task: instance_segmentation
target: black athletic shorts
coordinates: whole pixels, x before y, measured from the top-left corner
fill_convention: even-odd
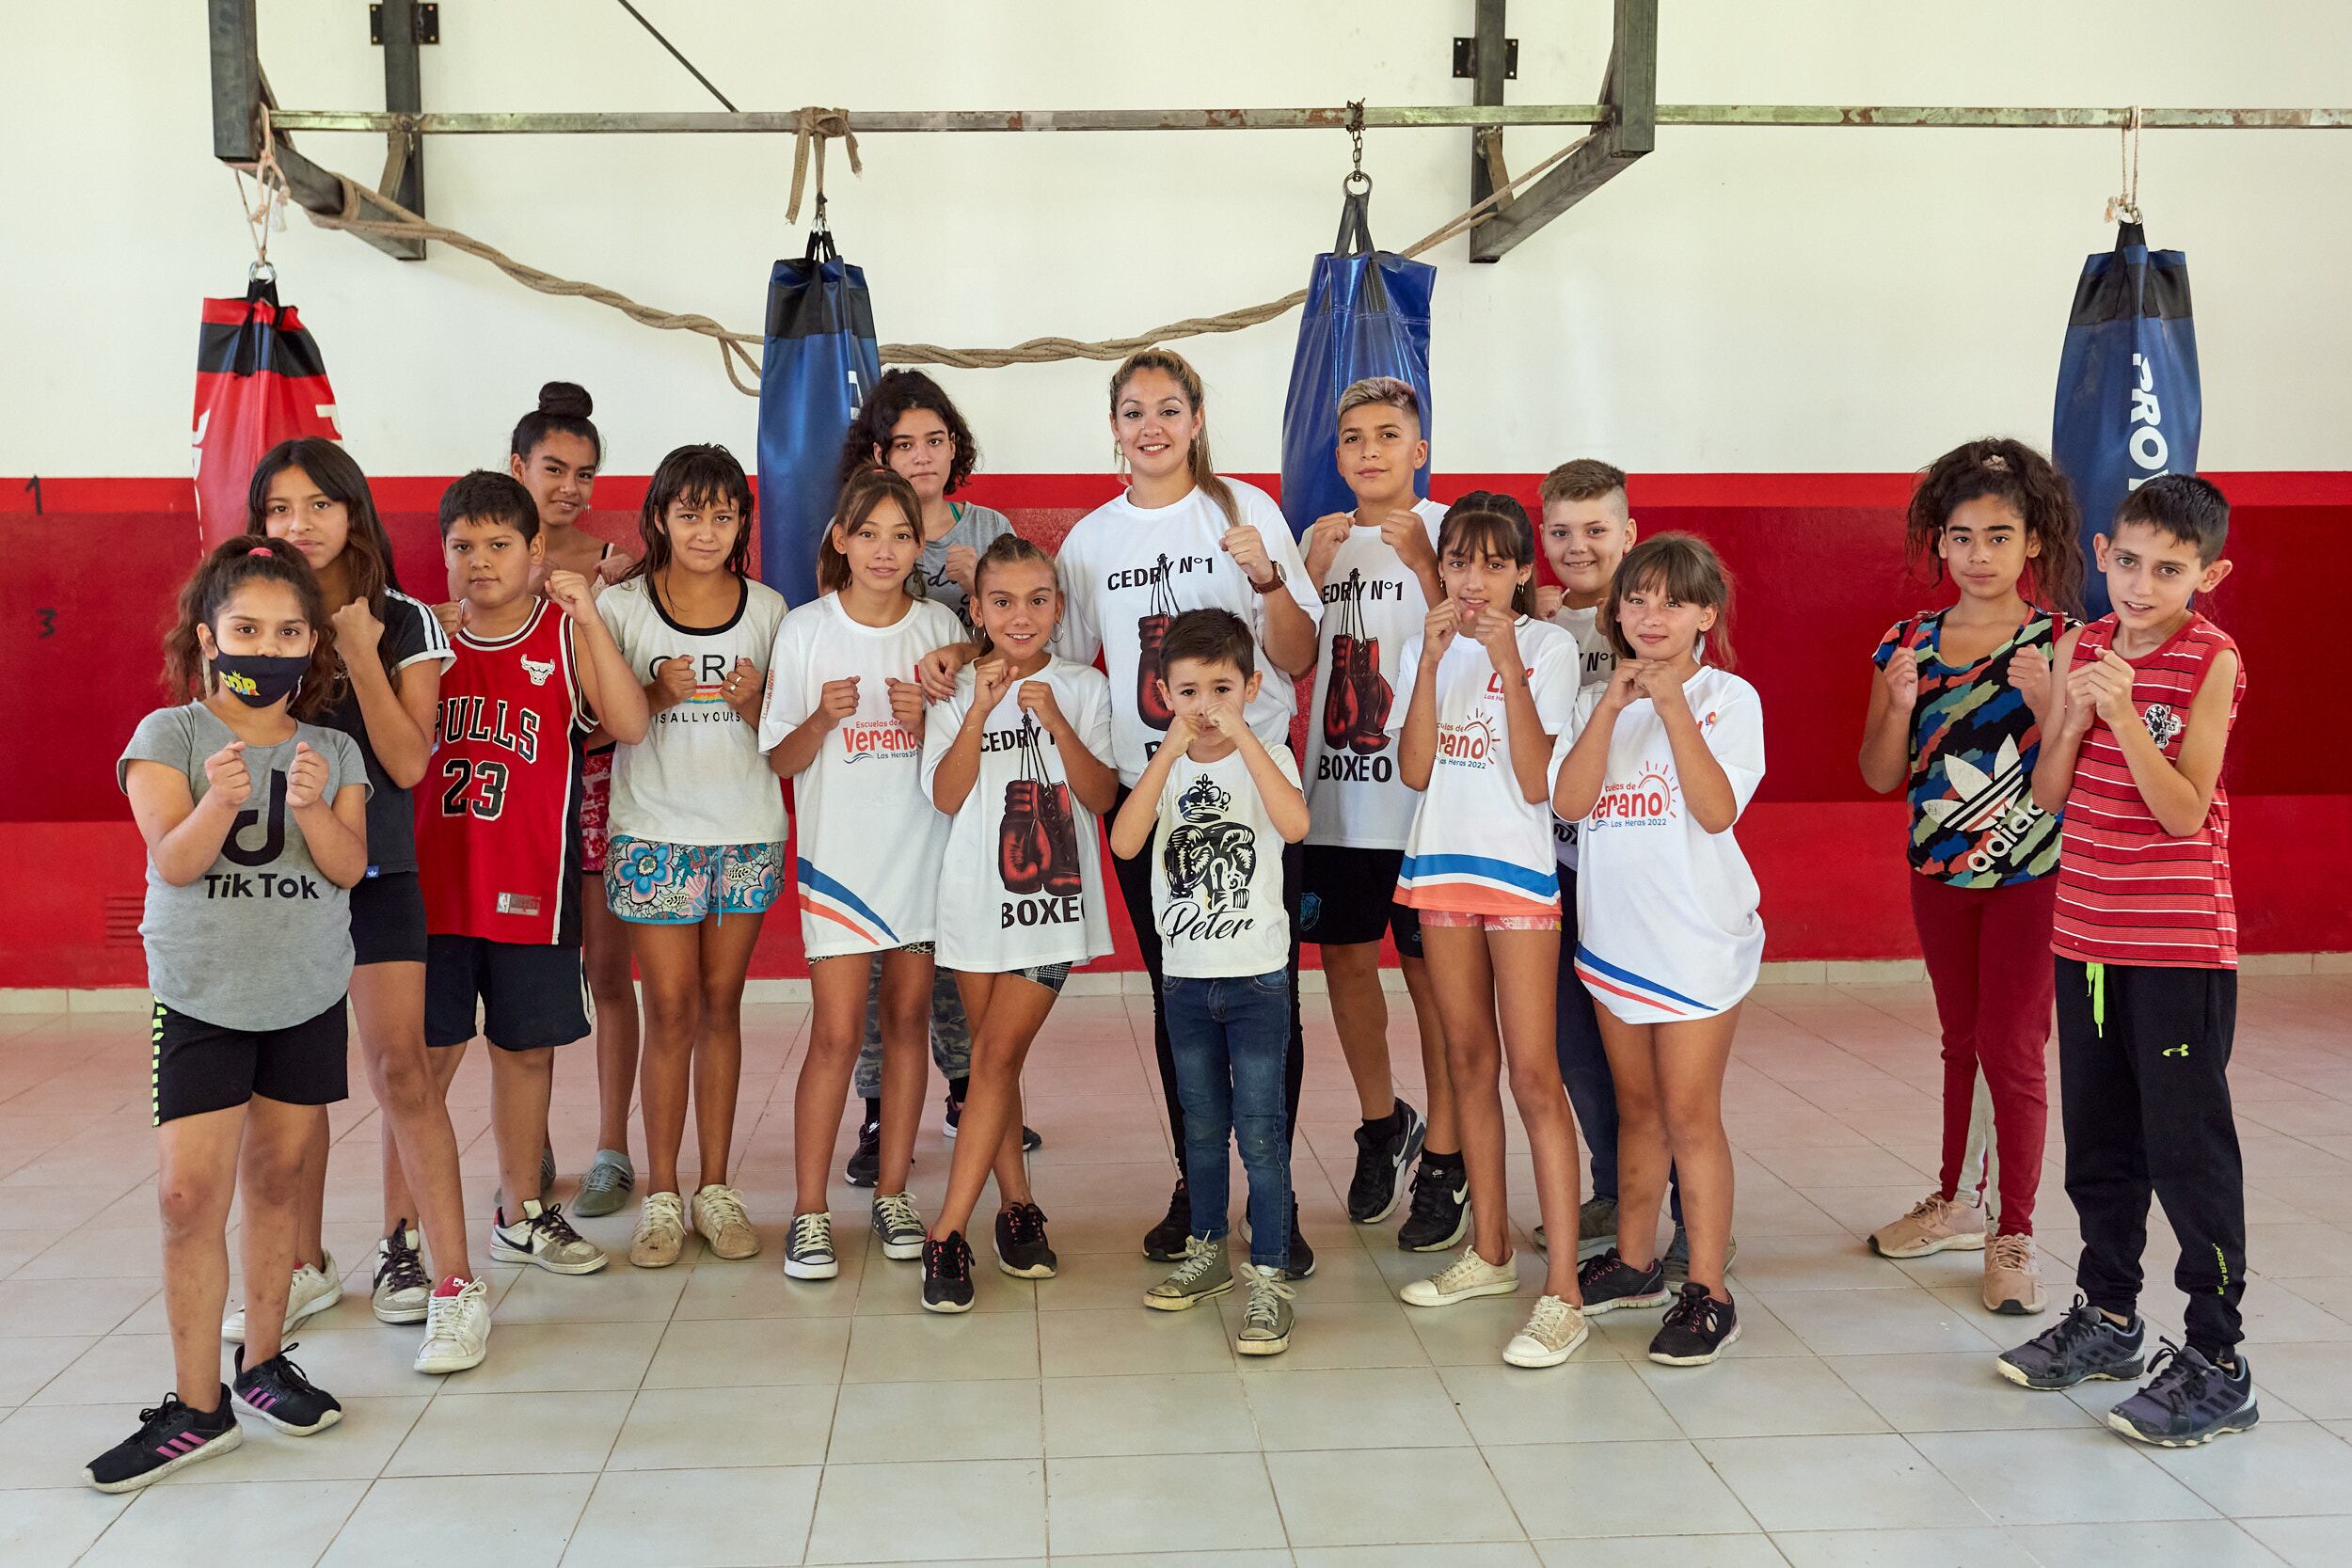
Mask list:
[[[427,927],[419,875],[414,870],[367,875],[349,891],[351,932],[357,966],[397,961],[424,962],[427,957]]]
[[[500,1050],[523,1051],[564,1045],[586,1037],[592,1029],[593,1006],[585,983],[580,946],[501,942],[470,936],[432,935],[427,945],[425,1031],[429,1048],[445,1048],[465,1044],[480,1033]]]
[[[1328,945],[1347,945],[1379,942],[1384,930],[1393,933],[1399,955],[1418,959],[1423,955],[1418,911],[1393,901],[1404,851],[1309,844],[1304,846],[1303,893],[1298,935],[1301,942]]]
[[[151,1019],[151,1108],[154,1126],[190,1116],[242,1106],[257,1096],[292,1105],[326,1105],[347,1098],[347,999],[340,999],[311,1019],[280,1029],[259,1031],[235,1029],[208,1023],[154,1002]]]

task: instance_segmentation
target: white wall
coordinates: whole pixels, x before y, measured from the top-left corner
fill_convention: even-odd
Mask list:
[[[1658,151],[1493,267],[1442,251],[1435,324],[1440,468],[1522,471],[1588,450],[1648,471],[1890,470],[1990,428],[2045,438],[2063,313],[2083,255],[2111,243],[2100,208],[2117,184],[2117,136],[2106,132],[1661,129]],[[183,471],[197,299],[238,290],[250,254],[227,174],[211,159],[203,9],[195,0],[82,0],[13,9],[0,83],[0,298],[7,299],[0,474],[161,475]],[[1045,334],[1104,338],[1293,289],[1333,232],[1346,147],[1338,133],[867,136],[862,182],[832,159],[836,228],[872,282],[883,338],[981,345]],[[1450,38],[1470,28],[1469,0],[1114,8],[1079,0],[915,0],[848,7],[648,0],[647,11],[745,107],[1133,107],[1468,102],[1449,70]],[[1666,0],[1660,93],[1665,102],[2312,105],[2352,100],[2352,8],[2332,0],[2137,0],[2123,7],[2006,0],[1925,8],[1873,0]],[[323,342],[352,448],[375,473],[443,473],[494,459],[540,380],[562,375],[591,387],[616,471],[644,472],[673,443],[717,437],[750,452],[755,417],[702,339],[649,332],[591,304],[535,296],[462,254],[405,265],[297,217],[274,246],[285,291]],[[2191,253],[2204,366],[2208,469],[2352,467],[2343,375],[2352,339],[2343,289],[2352,222],[2352,132],[2148,134],[2141,197],[2155,241]],[[430,214],[548,269],[755,328],[771,258],[801,247],[783,219],[788,137],[437,137],[428,148]],[[711,102],[617,7],[596,0],[443,0],[441,45],[423,52],[427,107],[706,109]],[[1101,471],[1107,464],[1101,366],[1081,364],[946,375],[998,471]],[[264,0],[262,59],[290,106],[380,107],[381,75],[359,0]],[[1231,470],[1272,468],[1295,318],[1185,346],[1209,376],[1219,461]],[[1467,131],[1372,134],[1377,237],[1400,247],[1467,204]],[[1589,100],[1606,51],[1606,0],[1518,1],[1519,103]],[[307,136],[310,155],[367,180],[381,166],[381,138]],[[1576,133],[1515,131],[1510,158],[1521,167]]]

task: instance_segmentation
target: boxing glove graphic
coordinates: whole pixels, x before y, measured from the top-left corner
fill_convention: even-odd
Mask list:
[[[1005,787],[1005,809],[999,834],[1000,879],[1007,892],[1017,895],[1036,894],[1045,887],[1053,848],[1041,807],[1041,786],[1032,779],[1009,780]]]
[[[1047,862],[1042,879],[1043,892],[1057,897],[1075,896],[1083,891],[1084,884],[1077,835],[1067,785],[1049,782],[1039,787],[1038,817],[1042,828],[1047,850]]]
[[[1375,754],[1387,747],[1390,738],[1386,728],[1393,704],[1393,689],[1380,673],[1379,641],[1375,638],[1357,640],[1354,644],[1355,661],[1348,683],[1355,696],[1356,721],[1347,744],[1359,754]]]
[[[1357,691],[1352,676],[1358,641],[1346,632],[1335,633],[1327,655],[1331,662],[1322,717],[1323,736],[1326,748],[1336,751],[1349,746],[1359,723]]]

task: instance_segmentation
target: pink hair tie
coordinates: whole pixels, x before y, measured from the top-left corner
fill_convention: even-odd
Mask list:
[[[250,557],[274,558],[271,548],[264,545],[252,547],[248,553]]]

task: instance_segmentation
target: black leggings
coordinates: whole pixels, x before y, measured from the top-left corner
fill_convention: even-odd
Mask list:
[[[1142,850],[1131,859],[1113,856],[1114,868],[1152,987],[1155,1052],[1180,1177],[1184,1174],[1185,1156],[1184,1120],[1163,1002],[1162,948],[1152,902],[1152,857],[1156,848],[1156,830]],[[1304,847],[1290,843],[1282,850],[1283,894],[1291,938],[1286,971],[1290,983],[1291,1018],[1285,1069],[1285,1134],[1294,1149],[1304,1066],[1304,1051],[1297,982],[1301,952],[1298,934],[1300,905],[1304,885]],[[1110,817],[1114,820],[1133,791],[1121,784]]]

